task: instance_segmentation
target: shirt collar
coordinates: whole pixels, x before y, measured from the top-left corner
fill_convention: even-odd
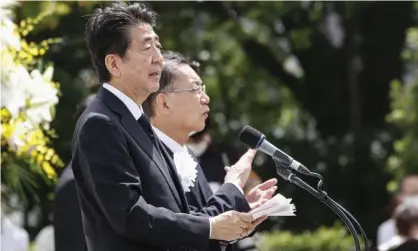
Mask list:
[[[134,117],[136,121],[137,120],[141,117],[141,116],[143,113],[142,107],[141,105],[137,105],[133,100],[116,88],[109,84],[105,83],[103,83],[103,88],[104,88],[111,92],[121,100],[125,105]]]
[[[174,140],[157,128],[153,126],[152,126],[157,136],[173,153],[173,154],[179,152],[188,152],[187,147],[185,146],[180,145],[179,143]]]

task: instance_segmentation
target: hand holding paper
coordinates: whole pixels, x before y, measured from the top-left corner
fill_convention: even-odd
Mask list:
[[[273,178],[266,181],[261,184],[258,185],[250,190],[246,196],[247,201],[249,204],[251,209],[254,209],[260,206],[266,202],[270,199],[271,199],[277,189],[277,179]]]
[[[252,214],[254,220],[259,218],[260,217],[265,215],[270,216],[295,216],[295,213],[296,209],[294,205],[290,203],[292,199],[288,199],[281,195],[282,194],[278,194],[272,198],[268,201],[262,205],[256,208],[249,212]]]

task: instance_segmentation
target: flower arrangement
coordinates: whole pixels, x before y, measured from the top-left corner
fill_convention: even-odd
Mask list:
[[[54,67],[50,65],[44,67],[42,57],[52,44],[60,42],[60,39],[47,39],[38,44],[25,40],[27,36],[46,15],[42,14],[33,19],[29,18],[16,24],[10,19],[11,9],[13,2],[1,1],[0,6],[0,23],[1,83],[1,158],[2,190],[18,193],[31,184],[30,176],[35,173],[39,174],[48,181],[56,181],[56,175],[55,169],[64,165],[54,149],[50,147],[50,139],[55,136],[53,130],[50,130],[49,126],[54,117],[54,109],[59,99],[59,84],[52,81]]]

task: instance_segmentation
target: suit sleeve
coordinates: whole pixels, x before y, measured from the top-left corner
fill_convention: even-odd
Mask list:
[[[165,208],[158,208],[148,204],[141,195],[141,180],[137,173],[130,155],[127,144],[120,129],[112,123],[108,117],[96,114],[87,118],[80,131],[76,151],[79,156],[83,176],[86,181],[88,192],[91,193],[110,225],[117,234],[135,241],[147,243],[167,249],[184,249],[184,247],[200,249],[206,249],[209,241],[209,233],[210,229],[208,217],[201,217],[193,215],[173,212]]]
[[[200,175],[196,185],[200,187],[205,194],[209,199],[205,202],[203,202],[204,206],[201,208],[197,208],[196,206],[190,205],[189,206],[190,211],[195,215],[210,216],[215,216],[223,213],[229,211],[233,210],[241,212],[250,212],[250,207],[244,195],[234,184],[230,183],[224,183],[218,190],[215,194],[213,194],[208,182],[199,164],[197,168]],[[230,242],[211,240],[211,245],[218,245],[222,243],[225,245],[229,243],[231,244],[236,241]],[[248,236],[254,235],[255,231]]]
[[[204,191],[208,198],[207,202],[203,202],[204,206],[201,208],[197,208],[189,205],[191,211],[198,215],[202,215],[215,216],[225,212],[233,210],[241,212],[250,212],[250,207],[245,197],[242,193],[236,186],[231,183],[224,183],[218,190],[215,194],[213,194],[208,182],[201,169],[200,165],[197,165],[198,171],[201,175],[200,179],[198,179],[196,185],[201,187],[202,191]]]

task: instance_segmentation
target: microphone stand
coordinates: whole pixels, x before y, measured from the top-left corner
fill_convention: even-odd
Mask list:
[[[306,175],[318,178],[319,180],[318,184],[317,185],[317,191],[325,195],[329,201],[337,206],[340,210],[344,212],[344,214],[348,216],[354,223],[354,224],[360,232],[364,240],[365,250],[368,251],[369,249],[368,243],[368,239],[366,234],[364,230],[360,224],[350,212],[349,212],[343,207],[327,195],[321,188],[321,187],[323,183],[323,177],[317,173],[311,172],[309,171],[308,175],[307,173]]]
[[[360,251],[360,245],[358,235],[353,225],[349,219],[348,219],[347,215],[354,220],[355,223],[360,230],[365,242],[367,242],[367,237],[364,232],[360,225],[351,214],[340,205],[334,201],[323,191],[320,188],[323,182],[322,178],[319,174],[311,173],[311,176],[317,177],[321,180],[318,184],[318,191],[313,188],[298,177],[290,170],[281,163],[273,159],[275,163],[277,172],[280,177],[289,182],[305,190],[314,196],[320,201],[327,206],[342,220],[349,230],[350,233],[353,237],[355,243],[356,251]],[[365,249],[368,250],[367,244],[365,244]]]

